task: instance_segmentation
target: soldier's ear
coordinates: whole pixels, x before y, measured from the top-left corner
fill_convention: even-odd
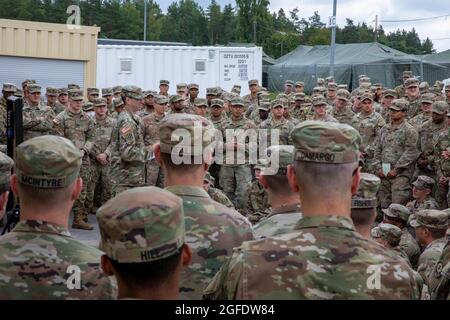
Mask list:
[[[74,183],[73,186],[71,200],[75,201],[79,196],[81,193],[83,186],[83,180],[80,176]]]
[[[10,181],[11,189],[16,196],[19,197],[18,188],[18,179],[16,174],[13,174],[10,179]]]
[[[191,263],[192,257],[192,251],[189,245],[185,243],[183,246],[182,251],[182,263],[183,267],[188,265]]]
[[[266,179],[264,175],[260,175],[258,181],[259,179],[259,181],[263,187],[264,189],[268,189],[268,184]]]
[[[361,167],[358,167],[354,172],[354,173],[352,176],[352,180],[351,191],[352,195],[356,194],[358,190],[360,179],[361,172],[360,174]]]
[[[287,171],[287,175],[289,184],[290,187],[293,192],[297,193],[299,192],[299,188],[296,175],[296,171],[293,165],[288,165]]]

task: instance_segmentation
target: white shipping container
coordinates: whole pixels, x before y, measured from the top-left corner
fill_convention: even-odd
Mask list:
[[[207,87],[219,86],[229,92],[235,83],[242,86],[241,96],[249,93],[247,80],[256,79],[261,83],[262,73],[262,47],[229,47],[175,46],[149,46],[127,45],[98,45],[97,56],[97,87],[102,88],[120,85],[135,85],[140,87],[144,90],[159,90],[159,80],[164,79],[170,81],[169,94],[176,94],[176,83],[197,83],[200,87],[199,97],[205,97]]]

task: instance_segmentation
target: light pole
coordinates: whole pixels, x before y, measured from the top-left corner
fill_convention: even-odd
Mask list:
[[[144,39],[142,40],[146,41],[147,33],[147,0],[144,0]]]
[[[337,0],[334,0],[333,5],[333,15],[330,19],[332,29],[331,42],[330,64],[330,76],[334,77],[334,68],[335,52],[335,48],[336,28],[336,12]]]

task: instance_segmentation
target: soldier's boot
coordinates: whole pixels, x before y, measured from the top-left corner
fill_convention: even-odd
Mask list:
[[[84,218],[82,214],[78,213],[79,214],[75,214],[74,219],[72,226],[72,228],[76,229],[89,230],[93,230],[93,226],[92,226],[86,222],[85,222]]]

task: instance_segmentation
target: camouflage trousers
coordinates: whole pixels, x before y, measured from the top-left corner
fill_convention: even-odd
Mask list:
[[[147,161],[146,168],[146,185],[151,186],[156,186],[162,188],[164,188],[164,173],[161,167],[155,159],[151,159],[153,160]]]
[[[392,179],[385,178],[381,179],[381,184],[379,190],[378,197],[380,205],[382,209],[386,209],[392,203],[404,205],[409,201],[411,194],[411,185],[409,176],[401,174]]]
[[[112,165],[110,170],[111,188],[111,192],[113,197],[120,193],[124,191],[135,187],[139,187],[143,186],[145,181],[144,176],[145,172],[144,163],[135,163],[131,164],[125,163],[121,161],[117,161],[114,165]]]
[[[86,202],[86,208],[91,210],[87,212],[95,212],[95,209],[102,205],[111,198],[111,182],[108,175],[109,171],[109,166],[103,166],[96,162],[92,167],[91,174],[90,187],[88,188],[88,192]]]
[[[433,196],[437,202],[440,208],[443,210],[449,207],[449,203],[450,197],[449,199],[450,194],[449,185],[443,186],[438,183],[439,181],[439,177],[437,177],[435,181],[436,181],[436,183],[433,192]]]
[[[74,221],[79,218],[84,219],[87,217],[88,213],[86,210],[86,201],[91,171],[90,166],[90,160],[88,156],[84,156],[82,160],[82,165],[80,171],[80,176],[83,181],[83,187],[79,196],[75,201],[72,209],[74,216]]]
[[[220,185],[222,189],[225,193],[228,198],[233,202],[237,210],[241,210],[241,211],[245,209],[246,201],[245,196],[249,183],[252,179],[250,165],[241,165],[239,166],[221,166],[220,173]]]

